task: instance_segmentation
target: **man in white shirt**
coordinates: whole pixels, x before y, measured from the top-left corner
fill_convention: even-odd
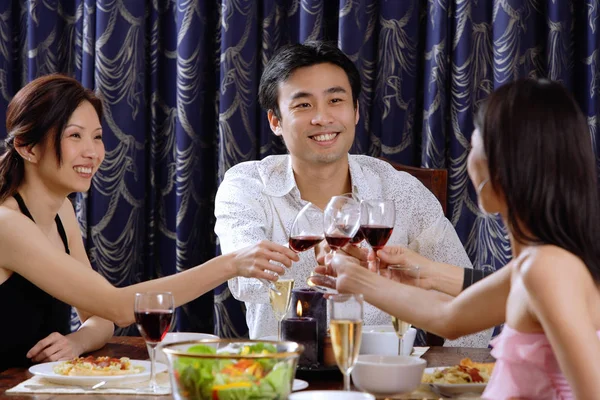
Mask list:
[[[266,65],[260,82],[259,101],[268,112],[268,118],[272,131],[283,138],[290,155],[269,156],[262,160],[241,163],[228,170],[215,198],[216,231],[224,254],[265,239],[282,244],[288,243],[290,227],[298,211],[309,201],[323,210],[332,196],[353,192],[362,200],[373,199],[393,200],[396,205],[396,218],[394,230],[388,244],[405,246],[433,260],[468,268],[472,266],[451,223],[444,217],[441,206],[433,194],[411,175],[397,171],[387,163],[372,157],[347,154],[355,137],[355,126],[359,118],[358,99],[361,87],[359,73],[352,61],[335,46],[322,41],[285,46]],[[256,279],[236,278],[229,281],[229,287],[234,297],[246,303],[246,317],[251,339],[276,334],[277,322],[269,304],[268,289]],[[299,253],[300,259],[284,276],[295,279],[295,288],[306,287],[306,280],[317,264],[314,251]],[[367,303],[364,310],[364,325],[390,325],[390,317]],[[487,347],[492,330],[456,340],[458,346]]]

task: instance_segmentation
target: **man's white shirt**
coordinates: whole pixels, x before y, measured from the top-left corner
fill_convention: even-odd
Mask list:
[[[218,190],[215,201],[216,233],[219,237],[222,253],[226,254],[266,239],[284,245],[288,244],[291,226],[298,212],[308,202],[302,199],[295,181],[290,155],[268,156],[260,161],[243,162],[228,170]],[[396,210],[395,228],[387,244],[405,246],[432,260],[472,269],[471,263],[452,225],[444,216],[441,206],[435,196],[415,178],[409,174],[395,170],[389,163],[372,157],[360,155],[349,155],[349,167],[353,191],[361,200],[377,199],[394,200]],[[232,296],[246,303],[246,316],[251,339],[277,334],[277,322],[269,304],[268,290],[258,279],[237,277],[228,281]],[[306,280],[317,265],[314,250],[299,253],[300,261],[293,264],[283,277],[295,279],[295,288],[306,288]],[[492,333],[492,329],[452,341],[446,341],[446,345],[470,347],[487,347]],[[391,321],[389,315],[365,302],[364,313],[364,325],[389,325]]]

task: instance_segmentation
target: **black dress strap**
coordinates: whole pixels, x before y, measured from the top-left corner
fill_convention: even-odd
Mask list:
[[[60,218],[57,213],[55,220],[57,226],[57,230],[60,236],[65,248],[66,253],[70,255],[70,251],[68,246],[68,242],[66,234],[64,227]],[[35,221],[32,216],[25,203],[19,193],[15,193],[13,196],[17,202],[22,213],[29,218],[35,223]]]

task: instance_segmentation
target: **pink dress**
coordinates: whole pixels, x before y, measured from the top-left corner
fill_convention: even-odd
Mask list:
[[[563,400],[574,399],[571,388],[562,372],[554,355],[551,346],[544,333],[523,333],[515,330],[505,325],[500,335],[491,342],[493,349],[491,353],[496,359],[496,363],[492,376],[482,397],[488,399],[499,400],[512,398],[550,400]],[[600,330],[597,335],[600,337]]]

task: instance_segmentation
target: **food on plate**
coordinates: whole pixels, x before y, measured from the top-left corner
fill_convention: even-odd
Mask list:
[[[478,363],[474,362],[468,358],[464,358],[459,365],[438,369],[433,373],[424,373],[423,380],[424,383],[442,384],[452,384],[487,383],[492,373],[495,363]]]
[[[53,367],[53,371],[57,374],[67,376],[110,376],[136,374],[144,371],[144,368],[140,366],[133,366],[128,357],[117,358],[113,358],[106,356],[97,357],[89,356],[87,357],[80,357],[70,360],[58,363]]]
[[[173,363],[173,370],[174,378],[177,382],[177,389],[181,397],[188,399],[226,400],[233,399],[237,400],[256,399],[268,400],[287,399],[295,372],[292,364],[285,359],[269,358],[203,358],[179,356]],[[255,355],[269,355],[277,352],[275,346],[267,343],[258,343],[251,345],[245,345],[236,353],[225,351],[218,351],[219,356],[225,356],[230,354],[238,356]],[[190,354],[218,354],[216,349],[206,345],[195,345],[186,350]]]

